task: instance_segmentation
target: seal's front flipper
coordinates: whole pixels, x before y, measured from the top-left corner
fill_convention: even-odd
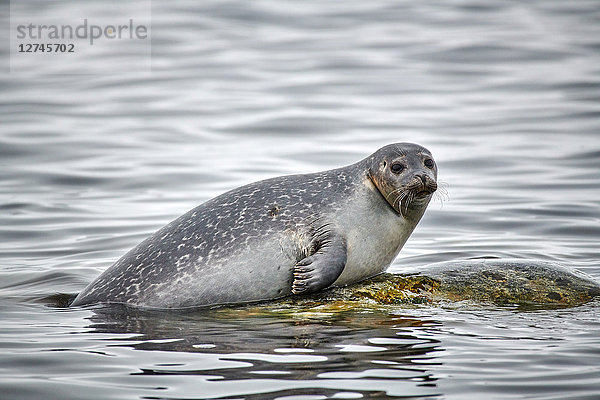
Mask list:
[[[315,253],[298,261],[294,267],[294,278],[292,288],[292,294],[303,294],[315,292],[325,288],[334,283],[341,274],[345,266],[347,258],[347,249],[345,240],[340,235],[334,234],[330,234],[321,242],[319,247]]]

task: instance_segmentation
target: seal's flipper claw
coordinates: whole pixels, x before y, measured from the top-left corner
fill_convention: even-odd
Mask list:
[[[330,233],[316,253],[298,261],[294,268],[293,275],[292,294],[299,294],[312,293],[326,288],[335,282],[342,272],[345,266],[347,258],[347,250],[345,240],[339,235]]]

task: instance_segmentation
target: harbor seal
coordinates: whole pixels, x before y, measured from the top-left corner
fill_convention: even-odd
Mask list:
[[[319,291],[331,286],[342,286],[360,281],[383,272],[395,258],[421,218],[437,186],[437,167],[430,152],[422,146],[408,143],[387,145],[359,162],[345,167],[316,173],[277,177],[239,187],[209,200],[176,219],[133,248],[85,288],[74,300],[73,306],[101,303],[152,309],[179,309],[267,300]]]

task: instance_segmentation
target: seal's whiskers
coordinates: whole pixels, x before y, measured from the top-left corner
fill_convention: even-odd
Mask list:
[[[435,193],[434,196],[434,200],[439,200],[442,205],[444,201],[448,201],[450,200],[447,188],[448,188],[448,183],[442,181],[438,181],[438,188]]]
[[[389,202],[390,197],[397,192],[405,190],[405,188],[399,188],[397,189],[396,189],[392,191],[386,196],[386,200],[388,200]]]
[[[413,190],[411,190],[408,195],[408,197],[405,203],[405,212],[408,213],[408,209],[410,205],[410,203],[414,200],[415,196],[415,191]]]
[[[396,209],[396,203],[398,203],[398,204],[397,208],[401,216],[403,216],[402,211],[402,209],[401,205],[403,199],[407,196],[409,192],[406,190],[402,190],[400,194],[398,196],[394,201],[392,205],[394,209],[395,207]]]

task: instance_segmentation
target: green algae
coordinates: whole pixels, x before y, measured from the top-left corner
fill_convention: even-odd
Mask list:
[[[391,307],[412,307],[460,304],[467,302],[472,306],[513,306],[541,308],[572,307],[588,303],[600,294],[600,285],[589,276],[553,263],[539,261],[501,260],[466,260],[433,264],[421,269],[419,273],[405,275],[385,273],[354,285],[333,288],[319,293],[303,296],[293,296],[278,300],[240,307],[227,307],[216,310],[221,316],[235,316],[270,315],[296,318],[300,320],[342,318],[354,318],[361,312],[389,312]]]

